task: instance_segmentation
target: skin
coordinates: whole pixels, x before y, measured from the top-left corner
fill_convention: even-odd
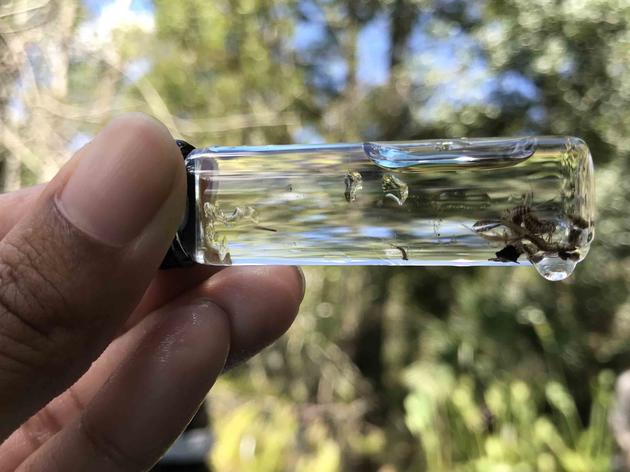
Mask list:
[[[293,267],[197,267],[160,272],[156,271],[183,214],[185,198],[185,175],[182,158],[164,126],[142,115],[128,115],[113,121],[89,144],[77,153],[50,183],[0,196],[0,470],[59,471],[132,471],[149,469],[183,430],[221,372],[255,354],[286,331],[296,315],[305,290],[301,272]]]

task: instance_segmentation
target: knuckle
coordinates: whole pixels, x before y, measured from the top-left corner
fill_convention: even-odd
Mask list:
[[[69,324],[64,322],[71,308],[60,287],[62,282],[58,268],[59,260],[55,260],[54,251],[43,251],[33,242],[23,237],[16,242],[4,240],[0,242],[0,367],[20,370],[37,367],[44,362],[49,366],[63,366],[67,359],[62,359],[65,349],[59,349],[59,343],[68,338]]]
[[[20,426],[19,430],[27,442],[35,449],[40,447],[53,435],[60,431],[63,426],[63,420],[49,403]]]

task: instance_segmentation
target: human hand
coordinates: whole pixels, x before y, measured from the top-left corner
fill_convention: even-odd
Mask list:
[[[68,162],[50,184],[0,196],[0,441],[0,469],[61,471],[144,470],[154,464],[186,425],[221,371],[255,353],[288,329],[303,297],[303,279],[294,267],[197,267],[156,272],[183,214],[185,199],[185,175],[181,155],[167,129],[147,117],[132,115],[116,119]]]

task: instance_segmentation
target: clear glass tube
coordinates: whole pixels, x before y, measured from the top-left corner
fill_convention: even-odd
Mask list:
[[[410,142],[372,142],[351,144],[212,147],[195,150],[185,159],[190,183],[194,188],[191,216],[180,231],[184,249],[196,262],[208,264],[391,265],[507,266],[533,264],[546,279],[560,280],[571,274],[577,262],[585,258],[594,235],[594,193],[592,160],[584,141],[571,137],[528,137],[513,139],[500,138],[433,140]]]

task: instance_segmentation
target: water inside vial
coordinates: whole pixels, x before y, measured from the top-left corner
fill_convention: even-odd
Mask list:
[[[387,265],[534,265],[542,276],[552,281],[567,278],[586,254],[594,233],[592,166],[587,147],[577,138],[538,137],[517,139],[441,140],[405,143],[367,143],[352,145],[280,146],[217,148],[196,151],[188,160],[188,168],[195,176],[197,199],[197,240],[192,252],[198,262],[216,264]]]

